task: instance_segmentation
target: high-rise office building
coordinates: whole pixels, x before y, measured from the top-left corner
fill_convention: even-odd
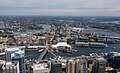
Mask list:
[[[51,72],[49,73],[62,73],[62,66],[60,62],[56,61],[54,61],[53,63],[52,61],[51,68]]]
[[[13,53],[12,54],[12,60],[15,61],[19,61],[19,65],[20,63],[19,67],[20,65],[20,73],[25,73],[25,60],[24,55],[25,57],[25,53],[24,49],[19,49],[19,50]]]
[[[19,66],[19,62],[17,61],[13,61],[15,62],[6,62],[2,67],[2,73],[20,73]]]
[[[120,53],[117,52],[113,52],[109,54],[109,56],[107,60],[108,60],[108,62],[110,67],[113,67],[113,68],[120,68]],[[111,55],[112,54],[112,55]]]
[[[76,72],[74,73],[88,73],[88,69],[87,64],[88,64],[86,59],[77,59],[76,62]]]
[[[75,73],[75,61],[73,60],[68,60],[67,66],[66,73]]]
[[[11,62],[12,60],[15,61],[19,61],[19,63],[20,73],[24,73],[25,71],[25,61],[24,63],[25,50],[23,48],[25,47],[15,47],[13,48],[6,48],[6,60],[7,62]]]
[[[4,72],[3,71],[2,68],[2,64],[0,64],[0,73]]]
[[[93,60],[93,64],[92,73],[105,73],[105,70],[107,61],[102,57],[98,58],[97,58]]]
[[[80,59],[76,59],[76,63],[75,66],[76,70],[75,73],[79,73],[80,71],[80,64],[79,66]]]
[[[65,59],[61,59],[60,61],[62,65],[62,72],[65,73],[66,73],[66,68],[67,60]]]
[[[4,60],[0,60],[0,73],[3,73],[2,67],[4,63],[5,65],[5,61]]]
[[[47,63],[37,63],[39,64],[34,64],[33,67],[33,73],[50,73],[50,71],[49,67]]]
[[[13,61],[12,60],[11,53],[11,51],[5,51],[5,56],[6,54],[5,58],[6,56],[6,61],[9,62]]]

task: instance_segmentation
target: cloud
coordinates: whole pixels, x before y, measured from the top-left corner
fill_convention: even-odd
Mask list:
[[[0,15],[12,14],[25,15],[29,13],[29,15],[34,14],[34,13],[40,15],[44,14],[51,15],[55,14],[62,15],[72,15],[70,14],[76,15],[120,15],[119,10],[120,12],[120,3],[119,5],[120,1],[120,0],[0,0]],[[97,14],[96,13],[97,11]]]

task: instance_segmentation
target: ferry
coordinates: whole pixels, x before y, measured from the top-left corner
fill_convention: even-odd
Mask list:
[[[58,50],[64,53],[68,53],[72,54],[74,52],[73,49],[71,49],[67,47],[58,47]]]
[[[44,49],[40,49],[40,50],[37,51],[40,52],[44,51]]]
[[[103,43],[93,42],[89,42],[89,47],[99,48],[103,48],[108,47],[108,45]]]
[[[75,52],[77,52],[77,50],[72,48],[66,47],[58,47],[57,49],[62,52],[65,53],[67,53],[71,54]]]
[[[76,46],[85,47],[97,48],[101,48],[108,47],[108,45],[103,43],[95,42],[76,42],[75,44]]]
[[[64,49],[60,49],[58,50],[64,53],[68,53],[70,54],[75,53],[73,51]]]
[[[87,42],[75,42],[76,46],[85,47],[89,47],[89,43]]]

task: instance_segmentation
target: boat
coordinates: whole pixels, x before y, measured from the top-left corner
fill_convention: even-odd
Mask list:
[[[68,50],[64,49],[60,49],[58,50],[64,53],[68,53],[71,54],[75,52],[71,50],[66,49]]]
[[[44,51],[44,49],[40,49],[40,50],[37,51],[40,52]]]
[[[113,49],[116,49],[116,47],[113,47]]]
[[[101,52],[100,48],[98,51],[99,52]]]
[[[93,42],[89,42],[89,47],[98,48],[103,48],[108,47],[108,45],[103,43]]]
[[[85,47],[89,47],[89,43],[87,42],[75,42],[76,46]]]
[[[70,54],[74,53],[74,50],[68,47],[58,47],[58,50],[64,53],[70,53]]]
[[[77,45],[75,46],[86,47],[99,48],[109,47],[108,46],[108,45],[103,43],[95,42],[76,42],[75,44]]]

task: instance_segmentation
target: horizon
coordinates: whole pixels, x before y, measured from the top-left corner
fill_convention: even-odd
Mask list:
[[[23,17],[21,16],[25,17],[24,16],[28,17],[26,16],[30,17],[28,16],[32,17],[30,16],[40,17],[44,16],[45,17],[120,17],[120,15],[118,16],[101,16],[103,15],[99,16],[93,16],[95,15],[91,16],[81,16],[77,15],[79,16],[75,15],[72,16],[68,15],[0,15],[0,17],[3,16],[20,16]]]

